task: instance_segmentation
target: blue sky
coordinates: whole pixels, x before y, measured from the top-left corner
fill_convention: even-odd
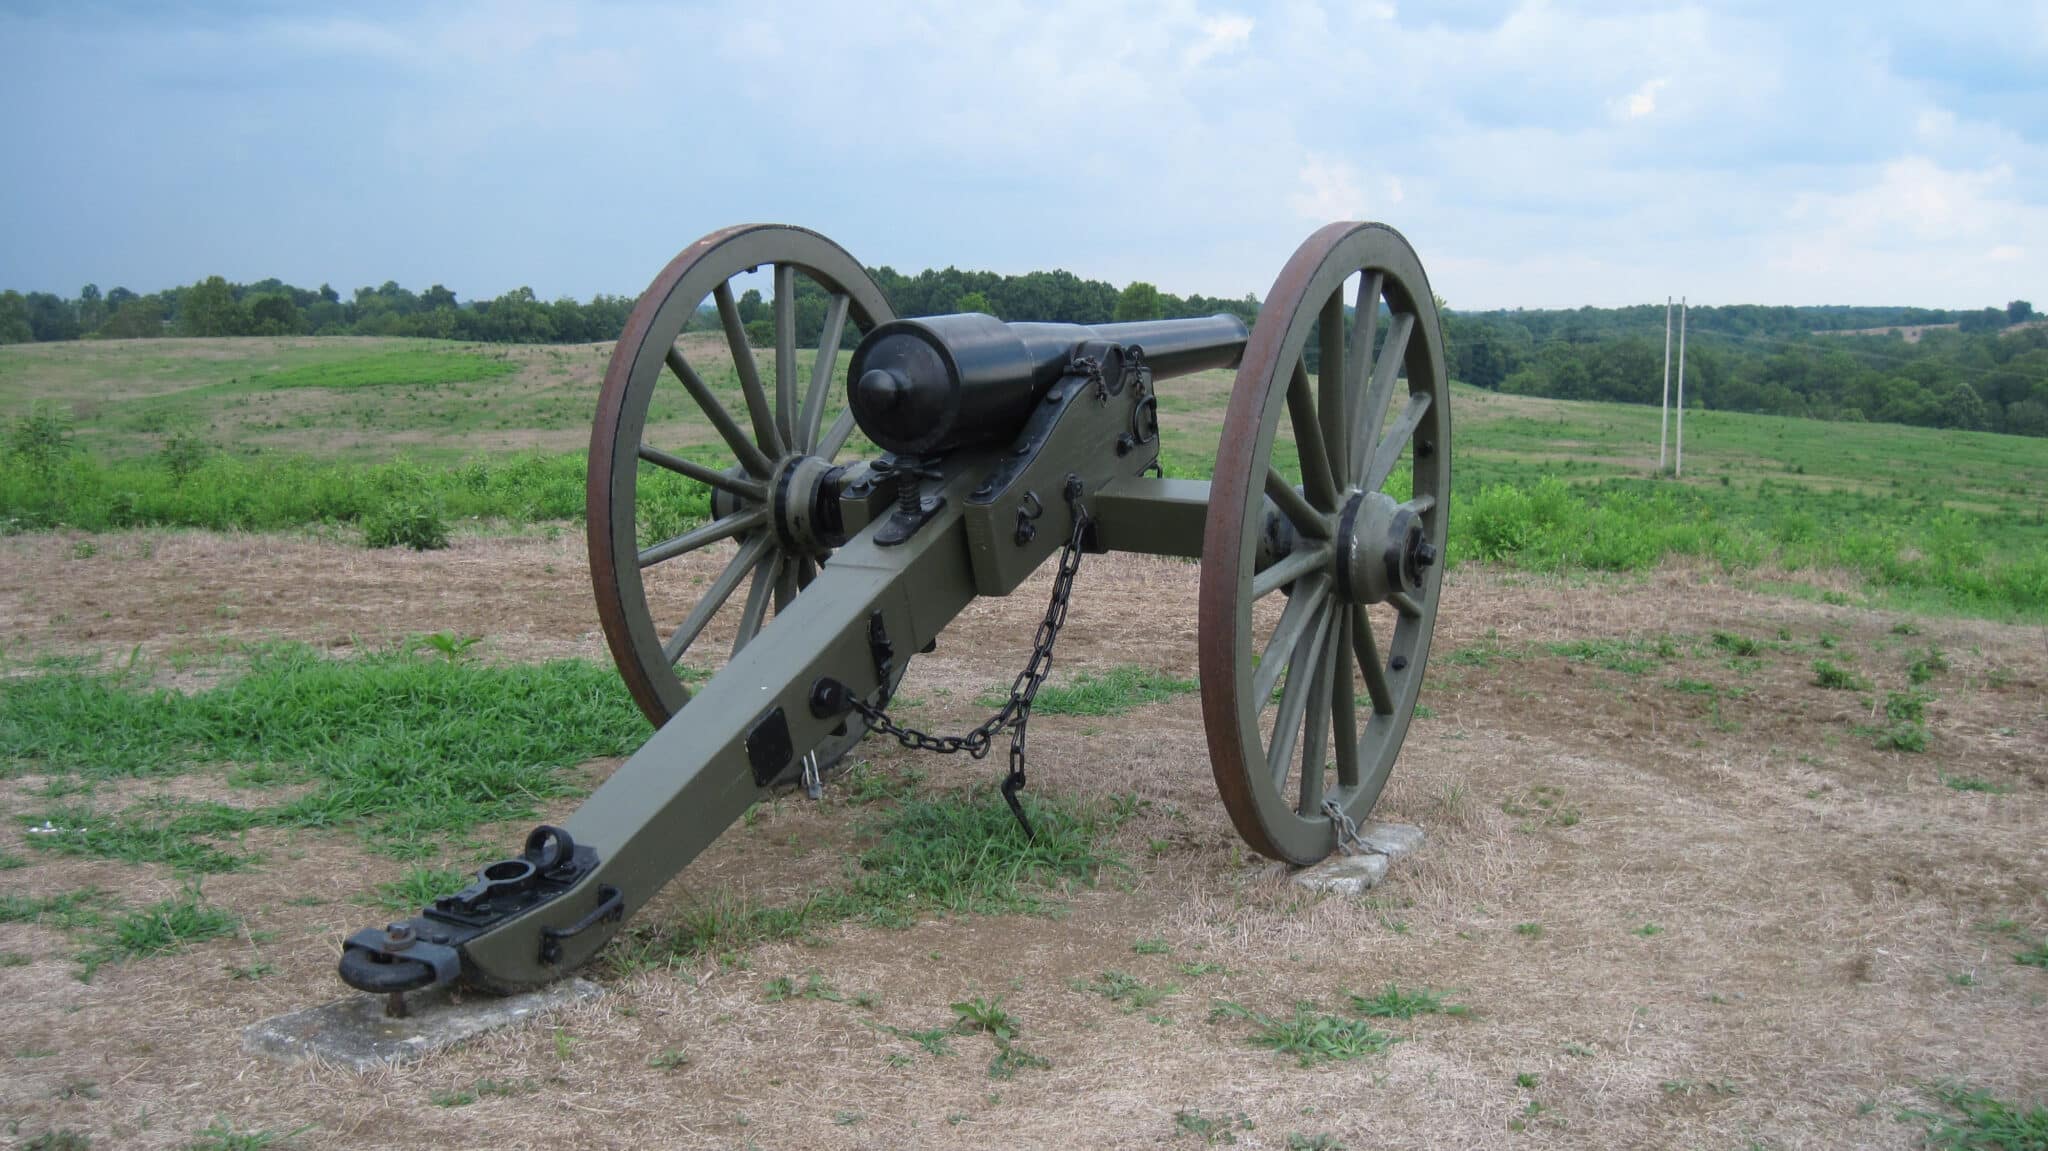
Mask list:
[[[544,296],[637,293],[676,250],[711,228],[758,218],[811,225],[871,264],[1026,270],[1057,265],[1117,283],[1143,278],[1175,293],[1261,294],[1299,240],[1330,218],[1379,218],[1405,231],[1453,307],[1615,305],[1685,293],[1697,302],[1999,304],[2017,296],[2048,305],[2048,3],[1559,3],[899,3],[515,4],[26,4],[0,0],[0,219],[0,287],[74,292],[85,281],[149,291],[211,274],[312,284],[445,283],[467,299],[527,284]]]

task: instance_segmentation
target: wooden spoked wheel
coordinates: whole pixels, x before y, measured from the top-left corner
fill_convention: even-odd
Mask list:
[[[680,669],[686,656],[716,639],[735,654],[810,583],[831,550],[813,534],[809,504],[789,494],[812,487],[846,446],[856,427],[839,378],[839,348],[848,323],[861,333],[893,317],[885,295],[858,262],[829,239],[807,230],[779,225],[745,225],[712,233],[688,247],[658,275],[632,311],[608,365],[589,451],[587,523],[590,564],[598,608],[612,654],[637,704],[658,728],[680,711],[691,696]],[[739,274],[773,269],[772,369],[764,373],[756,361],[730,281]],[[694,365],[677,340],[708,298],[714,304],[732,361],[731,382],[711,364]],[[686,531],[672,510],[677,496],[702,496],[708,488],[710,516]],[[665,573],[694,565],[676,562],[709,548],[721,561],[706,574],[664,582]],[[814,320],[820,294],[824,314],[814,343],[798,344],[800,314]],[[800,280],[823,291],[800,301]],[[666,414],[650,435],[650,409]],[[849,744],[860,736],[857,726],[842,739]],[[827,759],[842,749],[818,748]]]
[[[1421,686],[1438,602],[1448,513],[1451,430],[1443,346],[1436,303],[1416,255],[1400,233],[1377,223],[1340,223],[1323,228],[1302,244],[1276,280],[1245,351],[1227,411],[1210,497],[1200,575],[1199,644],[1202,703],[1216,781],[1233,823],[1251,847],[1272,857],[1303,864],[1322,859],[1339,845],[1336,814],[1362,821],[1383,789],[1407,732]],[[1312,338],[1320,362],[1312,375],[1303,356]]]

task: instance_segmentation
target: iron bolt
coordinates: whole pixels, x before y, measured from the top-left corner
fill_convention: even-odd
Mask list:
[[[1422,541],[1415,550],[1415,564],[1418,569],[1426,569],[1434,565],[1440,556],[1434,544]]]
[[[415,943],[415,931],[409,923],[391,923],[385,928],[385,948],[391,951],[402,951],[410,948]]]

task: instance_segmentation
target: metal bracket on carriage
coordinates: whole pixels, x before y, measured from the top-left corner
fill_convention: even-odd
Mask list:
[[[911,456],[885,456],[869,466],[869,471],[884,480],[893,477],[896,484],[897,508],[886,523],[877,531],[873,541],[879,546],[895,546],[907,541],[947,504],[944,495],[923,495],[923,480],[942,480],[945,474],[933,463]]]
[[[404,1015],[402,993],[452,983],[461,975],[460,947],[503,921],[520,916],[571,891],[599,865],[596,850],[576,844],[566,830],[542,824],[529,833],[521,855],[484,866],[470,886],[438,900],[412,919],[355,932],[345,943],[339,969],[343,981],[361,991],[391,995],[389,1014]],[[600,892],[599,907],[586,919],[616,917],[623,909],[616,892]],[[584,927],[557,932],[550,941],[559,955],[559,939]]]
[[[1009,448],[966,499],[970,505],[994,504],[1026,473],[1053,434],[1073,399],[1087,394],[1101,404],[1134,388],[1141,406],[1150,399],[1151,369],[1143,363],[1141,348],[1092,339],[1075,348],[1060,379],[1046,391],[1043,400],[1030,415]],[[1126,432],[1117,439],[1117,455],[1122,456],[1140,444],[1156,438],[1156,416],[1149,423],[1151,433],[1145,437]],[[1030,534],[1020,532],[1019,544],[1028,543]],[[1138,427],[1138,416],[1133,412],[1133,428]]]

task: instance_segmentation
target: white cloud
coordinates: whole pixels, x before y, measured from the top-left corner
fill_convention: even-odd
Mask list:
[[[1789,218],[1825,234],[1840,235],[1871,246],[1894,247],[1903,239],[1949,240],[1986,234],[2015,223],[2018,205],[1997,194],[2013,179],[2010,168],[2000,164],[1983,170],[1946,170],[1925,156],[1910,155],[1885,164],[1875,182],[1847,194],[1807,194],[1796,199],[1788,212]]]
[[[2013,270],[2028,252],[2048,245],[2048,204],[2028,201],[2018,194],[2012,169],[2000,163],[1977,169],[1947,168],[1922,155],[1907,155],[1884,164],[1867,184],[1846,192],[1803,194],[1786,212],[1786,227],[1767,242],[1768,266],[1780,289],[1791,289],[1794,298],[1855,299],[1875,302],[1875,297],[1955,306],[1996,301],[2025,286]]]
[[[1298,172],[1298,189],[1289,199],[1289,205],[1298,216],[1317,224],[1340,220],[1366,218],[1365,198],[1360,188],[1360,175],[1349,163],[1311,154]]]
[[[1612,106],[1617,117],[1623,119],[1640,119],[1651,115],[1657,110],[1657,94],[1670,83],[1669,77],[1659,77],[1647,81]]]
[[[1952,134],[1955,128],[1956,120],[1954,114],[1943,108],[1935,107],[1924,109],[1917,114],[1914,121],[1915,135],[1924,142],[1934,142],[1944,139]]]
[[[1253,18],[1236,15],[1224,15],[1203,20],[1200,24],[1200,38],[1189,47],[1184,57],[1185,67],[1194,68],[1214,57],[1240,50],[1248,43],[1255,24]]]

